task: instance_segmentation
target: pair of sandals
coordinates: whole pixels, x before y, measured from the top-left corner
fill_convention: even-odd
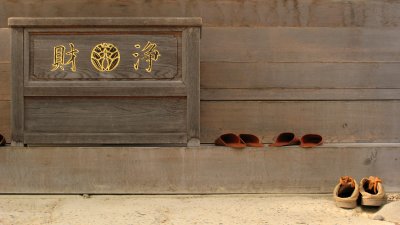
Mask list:
[[[274,147],[278,147],[294,145],[300,145],[300,147],[306,148],[310,148],[315,147],[319,145],[322,145],[323,141],[323,139],[321,135],[315,134],[307,134],[299,138],[293,133],[291,132],[283,132],[285,133],[281,133],[275,138],[274,139],[274,143],[273,143],[268,146]]]
[[[235,148],[256,147],[264,147],[264,145],[257,136],[256,136],[252,134],[241,134],[237,135],[233,133],[227,133],[220,136],[220,137],[215,140],[215,145],[220,146],[225,146]]]

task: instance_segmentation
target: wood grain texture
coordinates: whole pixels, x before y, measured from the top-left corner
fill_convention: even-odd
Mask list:
[[[366,88],[400,88],[400,77],[398,73],[400,70],[400,62],[394,62],[342,63],[292,63],[288,62],[280,63],[256,62],[255,63],[239,62],[201,62],[201,88],[247,88],[251,89],[268,88]],[[320,51],[324,51],[323,47]]]
[[[10,116],[11,103],[8,99],[8,101],[0,100],[0,134],[2,134],[6,139],[7,143],[10,143],[11,141],[11,114]]]
[[[65,31],[59,30],[53,34],[49,33],[43,34],[38,33],[30,34],[30,37],[32,57],[30,68],[32,68],[29,79],[32,80],[127,80],[132,79],[155,80],[165,79],[170,80],[177,80],[181,79],[181,74],[178,70],[178,63],[181,63],[178,59],[178,40],[180,38],[178,33],[162,34],[156,32],[144,34],[137,34],[116,32],[105,34],[97,33],[88,34],[88,31],[72,32],[65,34]],[[118,50],[120,59],[114,70],[102,72],[96,69],[92,64],[91,59],[92,51],[97,45],[102,43],[109,43],[114,45]],[[76,72],[71,71],[71,65],[63,66],[64,70],[60,68],[54,71],[52,65],[54,62],[54,47],[63,45],[66,52],[71,51],[69,43],[73,43],[75,47],[79,52],[76,55]],[[155,50],[159,50],[160,56],[153,64],[151,72],[145,72],[148,67],[148,63],[143,59],[144,55],[143,49],[149,41],[156,44]],[[137,62],[139,58],[139,69],[135,70],[133,64]],[[65,56],[65,63],[69,60],[70,56]],[[138,53],[138,58],[133,57],[133,53]],[[139,43],[139,48],[133,47]]]
[[[399,146],[388,146],[381,144],[377,146],[373,145],[347,146],[336,147],[328,145],[306,150],[296,147],[269,148],[237,150],[223,147],[178,148],[118,147],[37,147],[19,148],[3,147],[0,152],[0,193],[50,193],[75,194],[90,193],[122,194],[163,193],[167,194],[192,193],[331,193],[339,177],[346,173],[358,178],[373,174],[382,178],[386,192],[400,192],[400,165],[398,161],[400,157]]]
[[[187,141],[187,133],[180,133],[176,132],[172,133],[159,133],[153,132],[151,133],[24,133],[24,143],[30,145],[31,143],[35,145],[77,145],[81,146],[86,144],[90,146],[91,145],[97,145],[109,144],[113,145],[124,144],[128,144],[156,146],[164,145],[168,144],[173,145],[186,145]]]
[[[17,16],[32,17],[58,17],[63,16],[72,17],[76,16],[95,17],[100,15],[110,17],[147,17],[151,16],[162,17],[190,17],[195,16],[202,17],[205,26],[278,26],[301,27],[309,26],[320,27],[393,27],[400,25],[400,19],[398,15],[400,11],[400,5],[399,1],[383,0],[307,0],[250,0],[231,0],[221,1],[215,0],[199,1],[177,0],[144,1],[126,0],[122,1],[104,0],[99,0],[94,3],[90,0],[43,0],[39,3],[34,0],[3,0],[0,4],[0,27],[7,27],[7,17]]]
[[[174,87],[115,87],[106,86],[104,87],[99,86],[95,87],[86,86],[74,87],[57,86],[31,87],[24,87],[24,95],[27,96],[129,96],[133,97],[138,96],[178,96],[186,96],[187,94],[186,89],[183,85],[178,87],[178,85]]]
[[[220,135],[227,132],[240,133],[252,133],[260,136],[264,142],[271,143],[274,136],[282,132],[291,131],[300,136],[309,133],[317,133],[322,135],[326,142],[340,142],[349,143],[354,142],[379,143],[400,142],[399,133],[399,125],[400,101],[201,101],[201,141],[204,143],[213,143],[216,138]]]
[[[177,97],[173,98],[158,98],[144,97],[140,98],[103,97],[99,98],[81,97],[27,97],[25,100],[25,132],[36,133],[141,133],[171,133],[175,132],[179,133],[186,132],[186,99]]]
[[[188,146],[193,147],[198,147],[200,144],[200,32],[201,32],[199,28],[190,28],[185,31],[183,41],[184,48],[183,59],[183,73],[186,74],[185,81],[187,88],[187,98],[188,122],[187,126],[188,142]]]
[[[11,56],[12,62],[11,67],[12,71],[11,80],[11,91],[12,89],[11,98],[11,104],[11,113],[12,117],[11,120],[12,142],[16,145],[19,143],[23,143],[24,119],[24,105],[23,88],[24,74],[28,71],[23,68],[27,68],[26,61],[24,62],[27,52],[24,52],[24,33],[23,28],[16,28],[11,30]]]
[[[8,18],[8,25],[11,27],[80,27],[125,27],[129,26],[144,27],[171,27],[176,26],[183,27],[202,26],[202,19],[199,17],[186,17],[188,18],[180,17],[91,17],[85,16],[83,17],[45,17],[41,18],[23,17],[14,17]]]
[[[0,61],[0,101],[3,100],[11,100],[11,64],[9,63],[1,63]]]
[[[234,101],[238,100],[242,101],[247,100],[296,100],[303,101],[326,100],[341,100],[345,101],[370,100],[400,100],[400,89],[321,89],[317,88],[313,89],[274,88],[263,89],[249,89],[201,89],[201,100],[205,101],[209,100],[214,101],[220,100],[229,101]]]
[[[201,62],[247,62],[251,63],[262,62],[315,62],[319,63],[336,62],[399,62],[400,60],[398,41],[400,37],[400,30],[393,28],[329,28],[325,27],[311,28],[276,27],[266,28],[237,28],[233,27],[225,28],[217,27],[219,28],[208,28],[203,30],[201,56]]]
[[[10,62],[11,50],[11,39],[10,41],[11,30],[7,28],[0,28],[0,63],[8,63]]]

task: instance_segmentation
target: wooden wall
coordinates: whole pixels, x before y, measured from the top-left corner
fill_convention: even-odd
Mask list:
[[[154,1],[114,0],[44,0],[39,3],[34,0],[2,0],[0,7],[0,132],[10,139],[10,57],[9,30],[7,26],[7,18],[13,16],[192,16],[202,16],[204,24],[201,43],[201,142],[210,143],[222,132],[250,132],[260,135],[265,142],[270,142],[273,136],[282,131],[293,131],[300,135],[306,133],[321,133],[330,142],[400,142],[400,74],[400,2],[388,0],[250,0],[203,1],[171,0]]]

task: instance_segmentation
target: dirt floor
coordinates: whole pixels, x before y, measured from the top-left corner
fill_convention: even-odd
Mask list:
[[[9,225],[25,224],[30,225],[41,224],[69,224],[102,225],[123,224],[127,225],[148,224],[214,224],[218,225],[247,224],[361,224],[396,224],[400,222],[397,214],[400,214],[400,201],[391,201],[385,206],[380,209],[358,207],[352,210],[339,209],[335,206],[331,195],[203,195],[168,195],[105,195],[101,196],[59,195],[0,195],[0,224]],[[385,221],[376,220],[372,218],[379,219],[392,220],[393,223]],[[398,199],[398,195],[389,197],[394,200]]]

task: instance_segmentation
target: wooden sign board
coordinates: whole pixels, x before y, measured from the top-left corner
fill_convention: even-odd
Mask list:
[[[199,69],[199,50],[201,23],[201,18],[9,18],[9,25],[12,29],[12,107],[13,111],[12,128],[12,140],[14,145],[31,144],[169,144],[196,146],[200,145],[199,134]]]

